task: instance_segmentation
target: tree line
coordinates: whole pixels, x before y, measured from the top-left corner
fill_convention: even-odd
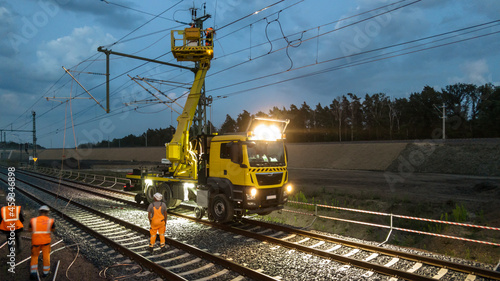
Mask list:
[[[245,110],[234,119],[228,114],[220,129],[221,134],[245,130],[249,120],[254,116],[281,119],[291,119],[287,131],[287,140],[291,142],[319,142],[342,141],[375,140],[397,140],[441,138],[443,131],[443,106],[444,110],[446,138],[473,138],[500,137],[500,87],[487,84],[479,86],[472,84],[457,83],[448,86],[438,91],[429,86],[425,86],[421,92],[412,93],[408,98],[392,98],[383,93],[366,94],[362,97],[351,93],[333,99],[329,105],[324,106],[319,103],[312,109],[305,101],[300,107],[293,104],[288,108],[273,107],[268,113],[260,112],[252,115]]]
[[[383,93],[367,94],[360,96],[350,93],[337,97],[328,105],[318,104],[312,108],[305,102],[298,106],[291,104],[289,108],[274,107],[267,112],[259,112],[252,114],[245,110],[234,118],[228,114],[220,128],[216,128],[210,123],[213,132],[224,134],[245,131],[252,117],[263,117],[290,120],[286,133],[288,142],[321,142],[375,140],[400,140],[442,138],[443,106],[445,115],[446,138],[475,138],[500,137],[500,88],[489,83],[479,86],[472,84],[457,83],[438,90],[426,85],[421,92],[412,93],[409,97],[393,98]],[[175,131],[174,126],[162,129],[149,129],[140,136],[131,135],[111,141],[103,141],[91,145],[95,147],[124,147],[147,146],[161,146],[170,141]]]

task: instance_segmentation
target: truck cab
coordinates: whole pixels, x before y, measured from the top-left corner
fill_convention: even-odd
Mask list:
[[[210,197],[214,203],[206,206],[215,220],[228,221],[232,215],[239,216],[256,213],[262,215],[268,214],[272,211],[282,209],[288,199],[288,195],[292,190],[292,186],[288,184],[287,157],[283,131],[277,129],[273,134],[269,131],[272,125],[261,125],[257,129],[238,135],[226,135],[216,136],[211,139],[208,166],[207,188],[210,192]],[[288,121],[265,119],[255,119],[259,123],[275,123],[288,124]],[[217,196],[222,197],[217,200],[213,200]]]

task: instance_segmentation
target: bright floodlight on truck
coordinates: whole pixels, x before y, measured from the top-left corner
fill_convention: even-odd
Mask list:
[[[144,181],[146,186],[152,186],[153,182],[151,179],[147,179]]]
[[[258,140],[275,141],[282,138],[282,135],[280,130],[277,126],[273,125],[269,125],[261,124],[256,127],[252,133],[252,140]]]
[[[284,132],[288,124],[289,120],[279,120],[264,118],[254,118],[249,125],[247,131],[247,135],[249,140],[253,140],[274,141],[280,140],[285,138]]]

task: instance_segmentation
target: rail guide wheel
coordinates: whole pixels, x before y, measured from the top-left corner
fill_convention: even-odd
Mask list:
[[[146,197],[143,193],[138,193],[135,195],[135,199],[136,203],[141,204],[141,203],[146,204],[148,203]]]
[[[202,219],[205,214],[205,209],[202,207],[198,206],[194,208],[195,217],[198,219]]]

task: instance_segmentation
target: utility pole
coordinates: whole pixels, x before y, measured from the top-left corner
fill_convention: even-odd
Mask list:
[[[446,138],[446,106],[444,101],[440,111],[439,106],[434,105],[435,109],[443,115],[440,117],[442,120],[442,139],[445,140]]]
[[[37,140],[36,135],[36,112],[34,111],[32,111],[33,121],[33,150],[34,166],[36,169],[36,161],[35,159],[37,158],[36,153],[36,145],[37,147],[36,140]]]
[[[446,115],[445,111],[446,107],[444,102],[442,108],[442,128],[443,132],[442,135],[442,139],[445,140],[446,138],[446,132],[445,128],[446,120]]]

